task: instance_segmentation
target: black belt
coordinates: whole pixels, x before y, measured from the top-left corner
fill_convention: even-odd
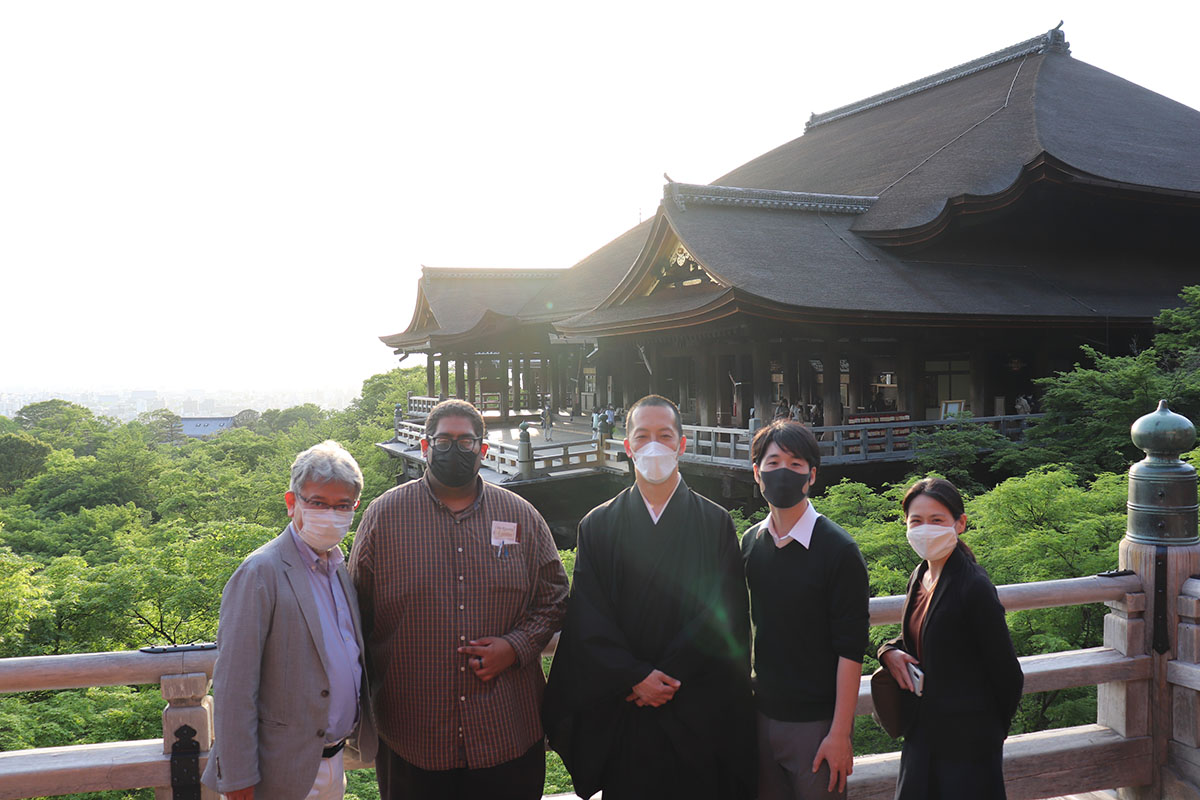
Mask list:
[[[346,743],[346,738],[334,744],[328,745],[323,749],[322,758],[325,759],[330,758],[338,754],[344,747]]]

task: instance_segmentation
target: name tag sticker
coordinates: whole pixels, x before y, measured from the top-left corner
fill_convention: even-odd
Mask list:
[[[491,529],[491,544],[494,546],[501,546],[515,544],[519,543],[519,524],[514,522],[493,521]]]

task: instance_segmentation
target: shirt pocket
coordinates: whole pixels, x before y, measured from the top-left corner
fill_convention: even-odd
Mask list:
[[[498,597],[523,596],[528,590],[530,584],[528,568],[525,559],[524,544],[506,544],[502,550],[497,546],[490,547],[494,557],[487,559],[488,593]]]

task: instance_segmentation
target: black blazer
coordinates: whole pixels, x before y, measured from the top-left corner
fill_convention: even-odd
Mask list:
[[[921,578],[929,567],[924,560],[911,575],[904,607],[902,635],[882,645],[879,656],[889,649],[900,649],[916,656],[915,636],[921,637],[923,659],[919,665],[925,673],[923,696],[918,699],[913,725],[919,725],[934,751],[953,757],[976,757],[1002,744],[1022,694],[1023,675],[1012,644],[1002,605],[985,570],[967,555],[964,547],[957,547],[943,568],[921,631],[912,631],[909,619]]]

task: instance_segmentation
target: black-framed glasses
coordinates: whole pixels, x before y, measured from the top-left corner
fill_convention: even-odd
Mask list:
[[[296,496],[306,504],[318,510],[332,510],[341,512],[352,511],[357,507],[357,501],[350,503],[329,504],[318,500],[311,500],[296,492]]]
[[[476,436],[463,436],[459,437],[441,436],[435,436],[430,439],[431,444],[438,452],[448,452],[455,444],[460,451],[469,453],[477,450],[484,437]]]

